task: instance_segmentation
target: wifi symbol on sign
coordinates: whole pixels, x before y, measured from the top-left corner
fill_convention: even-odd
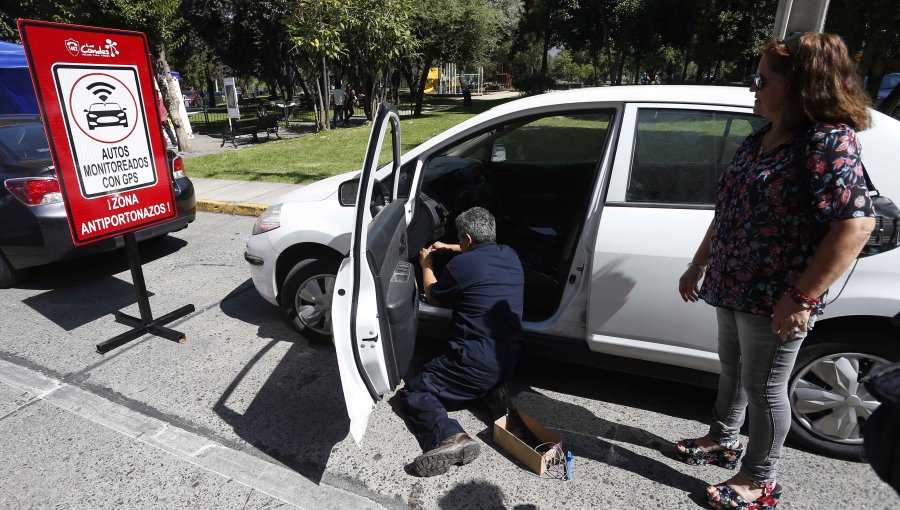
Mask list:
[[[87,86],[87,89],[105,103],[116,87],[111,84],[103,82],[95,82]]]

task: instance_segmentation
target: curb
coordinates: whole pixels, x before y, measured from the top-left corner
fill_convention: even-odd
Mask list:
[[[227,214],[243,216],[260,216],[268,207],[263,204],[240,202],[232,202],[213,200],[198,199],[196,202],[196,210],[203,212],[207,212],[221,214]]]

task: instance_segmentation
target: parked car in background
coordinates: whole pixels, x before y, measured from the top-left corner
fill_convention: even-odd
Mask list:
[[[203,106],[203,96],[191,88],[183,90],[183,97],[184,103],[186,108],[194,108]]]
[[[43,125],[39,115],[0,116],[0,193],[0,288],[6,288],[15,284],[24,276],[27,269],[65,259],[112,250],[125,245],[121,236],[78,247],[73,244],[59,183],[57,179]],[[182,229],[195,219],[196,203],[193,185],[185,173],[183,161],[174,151],[168,150],[168,170],[173,181],[178,215],[172,220],[135,232],[138,241],[160,236]]]
[[[259,217],[248,240],[245,255],[256,290],[282,312],[308,339],[335,340],[353,435],[359,434],[375,400],[398,385],[414,348],[416,327],[448,328],[450,312],[417,299],[418,250],[434,241],[455,242],[454,216],[473,206],[486,207],[496,216],[498,241],[516,248],[525,269],[525,334],[528,350],[547,356],[661,377],[687,371],[691,382],[714,381],[718,368],[715,311],[703,304],[684,304],[676,285],[712,218],[718,177],[744,138],[767,122],[752,113],[753,94],[742,88],[699,86],[625,86],[575,90],[533,96],[497,106],[432,138],[400,157],[381,156],[397,163],[332,177],[290,193]],[[803,345],[790,382],[794,440],[833,457],[860,458],[863,423],[879,403],[857,382],[878,364],[900,360],[900,249],[858,260],[833,286],[827,311]],[[896,172],[900,122],[873,111],[874,127],[860,134],[866,168],[882,194],[900,200],[900,173]],[[393,117],[382,112],[375,121],[366,161],[379,161],[377,144]],[[345,258],[357,236],[354,266]]]

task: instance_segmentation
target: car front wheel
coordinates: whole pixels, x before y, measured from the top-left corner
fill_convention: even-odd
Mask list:
[[[332,337],[331,326],[331,305],[336,274],[340,263],[334,258],[323,257],[302,260],[295,265],[288,274],[282,287],[281,304],[287,321],[310,341],[323,342],[330,342]]]
[[[828,456],[858,461],[862,459],[863,427],[866,421],[879,404],[860,382],[875,366],[898,359],[898,349],[883,335],[860,331],[853,334],[835,331],[825,333],[826,337],[823,342],[804,346],[799,353],[789,387],[792,415],[791,433],[793,438],[801,445]]]

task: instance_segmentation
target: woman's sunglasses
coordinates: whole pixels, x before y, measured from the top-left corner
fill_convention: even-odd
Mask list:
[[[745,81],[748,86],[752,85],[758,90],[762,90],[764,86],[768,83],[778,81],[782,81],[783,78],[768,79],[764,79],[761,75],[757,74],[753,74],[748,76]]]

